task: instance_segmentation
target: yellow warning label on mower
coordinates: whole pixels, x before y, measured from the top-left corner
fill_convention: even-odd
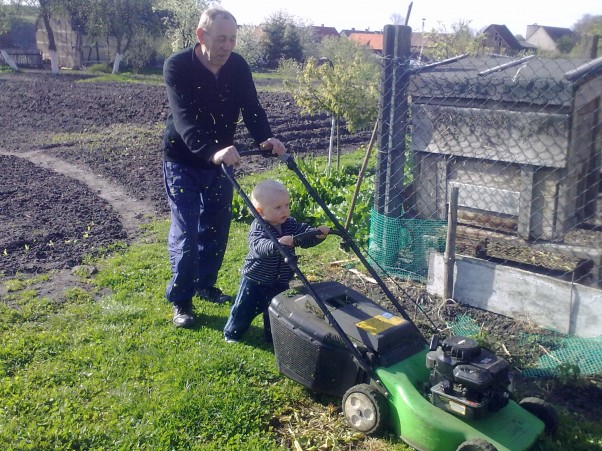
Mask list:
[[[384,332],[386,330],[394,326],[396,326],[406,321],[402,318],[389,313],[386,313],[381,315],[377,315],[366,320],[356,323],[357,327],[364,330],[369,333],[373,335]]]

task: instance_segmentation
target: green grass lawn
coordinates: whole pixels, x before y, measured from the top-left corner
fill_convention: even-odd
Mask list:
[[[191,330],[177,329],[171,325],[171,308],[164,298],[165,285],[170,276],[165,241],[168,223],[157,222],[142,242],[97,263],[100,271],[90,283],[89,290],[73,289],[65,302],[38,297],[25,281],[11,284],[11,291],[0,307],[0,325],[4,344],[0,352],[0,448],[8,449],[276,449],[278,440],[270,428],[271,420],[292,406],[305,402],[307,395],[301,387],[278,374],[272,349],[264,343],[261,322],[257,320],[243,343],[226,344],[221,335],[230,308],[194,299],[200,321],[199,327]],[[234,224],[220,285],[226,292],[235,293],[241,259],[246,251],[246,224]]]
[[[273,428],[313,403],[315,411],[334,411],[340,399],[317,405],[303,387],[278,373],[272,347],[263,341],[262,320],[258,317],[242,343],[228,344],[223,341],[222,332],[230,306],[213,304],[194,298],[195,306],[199,319],[199,327],[189,330],[175,328],[171,323],[172,310],[163,295],[170,273],[166,244],[168,221],[158,221],[147,228],[144,238],[134,245],[118,247],[100,261],[89,261],[100,270],[94,277],[86,279],[87,288],[71,288],[64,300],[40,297],[34,287],[42,278],[29,279],[17,277],[5,283],[7,293],[0,305],[0,328],[2,335],[0,354],[0,449],[259,449],[278,449],[282,440]],[[247,250],[246,239],[248,224],[234,222],[218,285],[227,293],[235,294],[242,260]],[[314,280],[327,276],[327,262],[344,257],[334,236],[319,246],[298,252],[308,278]],[[306,449],[322,444],[346,446],[360,438],[354,431],[327,433],[313,424],[313,431],[291,431],[286,434]],[[383,442],[386,449],[408,449],[393,439]],[[250,187],[257,179],[252,177],[242,184]]]

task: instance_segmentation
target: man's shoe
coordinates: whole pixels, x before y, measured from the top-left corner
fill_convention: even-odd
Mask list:
[[[238,340],[233,338],[225,337],[224,338],[226,343],[238,343]]]
[[[174,309],[173,324],[177,327],[190,327],[195,323],[195,319],[194,314],[192,309],[192,305],[186,305],[174,304]]]
[[[232,300],[231,296],[224,294],[219,288],[215,287],[208,288],[202,289],[198,291],[198,295],[208,301],[213,303],[220,304],[231,302]]]

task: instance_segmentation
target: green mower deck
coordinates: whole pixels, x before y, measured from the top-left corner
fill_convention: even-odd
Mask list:
[[[455,450],[462,443],[468,440],[481,439],[493,444],[499,451],[519,451],[529,449],[543,432],[545,427],[542,421],[512,401],[498,411],[490,413],[484,418],[475,420],[460,418],[433,405],[421,392],[420,387],[429,380],[429,371],[425,365],[427,349],[386,368],[378,368],[376,371],[382,382],[389,392],[390,416],[390,428],[407,443],[420,450],[437,451]]]

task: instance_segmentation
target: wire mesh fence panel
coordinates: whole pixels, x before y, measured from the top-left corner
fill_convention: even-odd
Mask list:
[[[597,285],[601,281],[602,237],[602,212],[600,207],[601,131],[600,99],[602,92],[602,60],[558,58],[548,59],[534,55],[509,57],[496,55],[461,56],[430,64],[415,64],[403,47],[403,26],[384,36],[380,115],[380,136],[370,248],[386,267],[401,275],[424,281],[428,263],[427,253],[442,246],[425,244],[439,234],[438,230],[447,218],[450,192],[453,187],[459,187],[456,250],[461,253],[516,266],[555,277]]]

